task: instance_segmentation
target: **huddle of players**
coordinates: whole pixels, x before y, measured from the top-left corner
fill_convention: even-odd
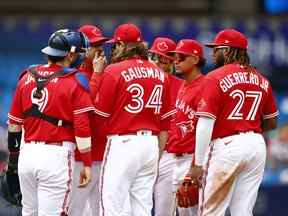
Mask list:
[[[65,197],[67,204],[60,207],[61,211],[50,215],[67,215],[76,216],[83,215],[83,208],[92,215],[149,215],[152,207],[152,200],[145,204],[145,210],[133,207],[132,197],[128,197],[117,204],[117,196],[124,191],[116,191],[108,196],[116,196],[109,204],[109,197],[105,202],[103,186],[108,177],[99,174],[104,170],[104,164],[110,149],[106,146],[107,142],[107,135],[112,134],[116,127],[112,129],[107,127],[102,118],[110,117],[111,113],[101,111],[98,107],[102,108],[99,93],[103,88],[102,83],[107,85],[108,75],[104,76],[107,66],[103,45],[108,42],[113,43],[110,68],[121,70],[112,66],[119,62],[129,60],[129,56],[121,55],[124,49],[132,52],[140,62],[148,60],[165,72],[165,82],[169,83],[167,90],[169,94],[169,101],[159,101],[156,96],[152,98],[150,106],[154,106],[156,114],[158,102],[163,103],[161,108],[166,107],[166,111],[162,117],[169,121],[170,127],[163,126],[163,131],[168,131],[168,135],[164,133],[163,137],[158,135],[160,153],[158,169],[158,177],[152,186],[154,191],[154,211],[156,216],[176,215],[176,210],[180,216],[205,215],[223,215],[231,200],[225,200],[225,194],[222,200],[209,198],[205,199],[205,193],[210,194],[214,186],[209,187],[208,192],[204,191],[204,183],[208,173],[209,158],[207,142],[243,132],[253,131],[258,133],[275,128],[275,123],[268,122],[268,126],[261,126],[258,121],[251,129],[250,125],[237,126],[234,134],[229,129],[226,121],[217,124],[218,119],[229,114],[216,114],[214,107],[218,106],[222,109],[221,103],[225,100],[223,95],[221,100],[213,98],[213,94],[220,94],[217,81],[223,79],[228,88],[233,88],[228,84],[249,80],[249,74],[242,78],[232,74],[247,70],[259,77],[258,86],[261,86],[261,80],[267,80],[250,66],[249,62],[241,62],[241,57],[230,62],[225,58],[232,49],[239,50],[234,56],[247,51],[246,37],[234,29],[226,29],[218,33],[213,43],[208,46],[213,48],[213,57],[217,67],[232,65],[236,68],[219,73],[212,72],[213,75],[206,77],[200,72],[205,63],[204,51],[201,43],[192,39],[182,39],[176,44],[172,39],[165,37],[157,37],[148,51],[139,29],[134,24],[123,24],[116,29],[112,41],[103,36],[99,28],[91,25],[84,25],[77,31],[84,33],[91,45],[85,48],[86,56],[83,60],[66,66],[75,67],[87,77],[78,76],[78,81],[82,87],[87,88],[93,102],[98,104],[95,110],[92,106],[91,100],[78,108],[80,114],[95,112],[83,117],[73,119],[74,123],[78,122],[78,127],[89,127],[91,131],[78,129],[76,136],[75,164],[73,174],[72,195]],[[266,95],[250,92],[250,98],[257,98],[253,104],[255,109],[248,113],[246,120],[272,119],[277,116],[277,111],[270,84]],[[197,178],[203,185],[199,205],[187,208],[177,208],[176,193],[186,177],[190,179]],[[122,76],[131,79],[139,77],[157,77],[161,80],[161,74],[154,70],[154,73],[142,70],[140,66],[135,68],[130,70]],[[141,103],[139,86],[133,86],[130,93],[136,96],[131,106],[125,106],[129,111],[137,113]],[[197,123],[199,115],[203,119],[212,118],[213,122],[208,122],[207,130],[212,127],[211,134],[197,135]],[[247,209],[247,215],[251,215],[258,189],[264,172],[261,172],[249,204],[241,207]],[[241,120],[244,111],[238,105],[230,114],[229,118],[233,120],[230,127],[234,127],[234,121]],[[16,113],[13,109],[9,114],[10,126],[22,124],[24,120],[12,114]],[[242,83],[241,90],[229,96],[234,98],[246,99],[242,94],[245,87]],[[11,153],[20,151],[9,146]],[[117,156],[125,161],[125,154]],[[23,197],[23,208],[25,208],[25,199],[26,193]],[[10,143],[17,139],[10,136]],[[224,130],[223,134],[217,136],[220,130]],[[83,123],[83,119],[87,120],[90,125]],[[175,73],[184,78],[180,79],[176,77]],[[68,104],[61,104],[57,106],[68,106]],[[261,111],[257,112],[257,107],[261,107]],[[125,126],[125,117],[121,123]],[[33,215],[24,211],[24,215]],[[24,126],[25,132],[30,129]],[[195,146],[198,151],[195,157]],[[121,205],[118,209],[112,206]],[[10,127],[10,133],[15,131]],[[113,173],[107,176],[113,178]],[[108,182],[113,185],[113,179]],[[135,50],[134,43],[138,43]],[[205,168],[204,157],[207,162]],[[80,188],[78,181],[80,175]],[[69,198],[71,201],[68,209]],[[219,52],[223,53],[219,58]],[[125,139],[121,145],[125,145]],[[234,211],[231,215],[237,215]],[[246,123],[241,121],[240,125]],[[85,166],[82,170],[83,162]],[[227,203],[223,207],[222,203]]]

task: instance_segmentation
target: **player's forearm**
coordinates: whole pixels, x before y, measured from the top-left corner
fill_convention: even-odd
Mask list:
[[[262,123],[262,128],[263,132],[266,132],[274,129],[278,126],[277,125],[278,118],[276,117],[269,119],[264,119]]]
[[[92,74],[91,78],[89,82],[90,90],[91,97],[94,99],[95,98],[100,87],[101,77],[102,79],[102,74],[96,73],[95,72],[93,73]]]
[[[92,163],[91,146],[91,137],[79,137],[75,136],[77,147],[79,151],[81,156],[81,160],[83,163],[85,167],[91,167]]]
[[[10,124],[8,126],[8,141],[9,157],[8,170],[9,170],[13,173],[17,173],[18,161],[19,156],[20,146],[22,135],[22,125]]]
[[[81,155],[81,159],[83,162],[85,166],[91,166],[92,162],[91,155],[91,137],[90,124],[89,113],[83,113],[75,115],[74,116],[74,126],[75,136],[77,148],[79,151]]]
[[[17,153],[19,152],[21,140],[22,134],[22,126],[20,125],[12,124],[8,124],[8,148],[10,152],[10,154]]]
[[[203,165],[205,154],[211,141],[212,134],[215,120],[205,117],[200,117],[197,124],[196,131],[196,140],[195,159],[195,164],[198,166],[203,166]]]
[[[159,136],[158,134],[159,148],[160,153],[162,153],[164,149],[168,139],[168,132],[166,131],[160,131]]]

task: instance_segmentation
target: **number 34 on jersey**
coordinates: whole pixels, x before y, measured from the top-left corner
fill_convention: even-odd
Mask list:
[[[144,87],[137,83],[132,83],[134,84],[129,85],[126,90],[133,95],[132,96],[130,103],[125,106],[124,108],[127,112],[132,113],[137,113],[141,112],[144,108],[153,109],[154,109],[154,114],[160,114],[160,110],[162,105],[162,101],[161,101],[163,90],[163,86],[161,85],[155,85],[152,91],[147,100],[146,102],[144,99],[144,95],[148,94],[144,91]]]

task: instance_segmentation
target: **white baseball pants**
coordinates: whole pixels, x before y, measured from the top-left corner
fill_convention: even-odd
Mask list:
[[[153,192],[153,188],[157,175],[159,151],[158,144],[158,137],[150,134],[145,135],[114,135],[109,137],[101,170],[100,189],[100,193],[101,197],[100,202],[100,216],[120,216],[128,205],[125,204],[127,197],[130,202],[131,216],[150,216],[153,204],[152,198]]]
[[[99,200],[100,196],[99,191],[100,175],[101,165],[102,161],[94,161],[91,168],[92,172],[92,179],[90,183],[85,187],[84,188],[80,188],[78,187],[79,183],[79,178],[81,170],[83,166],[82,162],[77,161],[75,164],[74,174],[74,178],[72,190],[71,205],[69,208],[69,216],[98,216],[99,214]]]
[[[251,216],[253,215],[252,211],[256,200],[259,187],[263,176],[266,157],[266,148],[264,139],[262,135],[253,132],[249,132],[231,136],[220,139],[212,140],[209,151],[206,156],[206,163],[205,167],[206,173],[206,178],[204,178],[204,184],[202,192],[200,192],[200,197],[199,216],[224,216],[226,208],[230,207],[231,216]]]
[[[70,142],[63,142],[63,146],[49,145],[42,142],[31,142],[30,144],[25,143],[21,146],[19,158],[18,169],[20,184],[22,195],[22,216],[52,216],[67,215],[67,211],[70,203],[73,173],[74,163],[74,148],[75,144]]]
[[[174,154],[164,151],[160,159],[157,178],[156,183],[154,187],[154,208],[155,216],[172,216],[173,212],[174,212],[176,207],[175,204],[175,197],[173,193],[173,189],[172,180],[174,164],[175,163]]]
[[[173,171],[173,188],[175,204],[176,206],[176,194],[177,190],[182,183],[184,179],[190,168],[194,154],[188,154],[186,153],[182,155],[184,156],[176,157],[175,158],[175,165]],[[179,207],[177,208],[179,216],[196,216],[197,214],[198,205],[194,207],[190,208],[181,208]],[[173,216],[176,215],[176,212],[175,212]]]

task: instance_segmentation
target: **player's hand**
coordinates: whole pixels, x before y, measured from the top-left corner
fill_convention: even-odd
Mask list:
[[[190,169],[186,176],[186,177],[190,177],[192,182],[192,184],[194,184],[198,186],[199,187],[201,187],[202,183],[203,175],[204,172],[202,166],[192,165],[191,165]]]
[[[91,168],[92,167],[88,167],[86,166],[81,170],[80,174],[80,178],[78,187],[86,187],[90,182],[92,177]]]
[[[97,53],[95,53],[95,56],[93,60],[93,69],[95,73],[97,73],[102,74],[107,64],[107,62],[106,58],[104,54],[104,51]]]

